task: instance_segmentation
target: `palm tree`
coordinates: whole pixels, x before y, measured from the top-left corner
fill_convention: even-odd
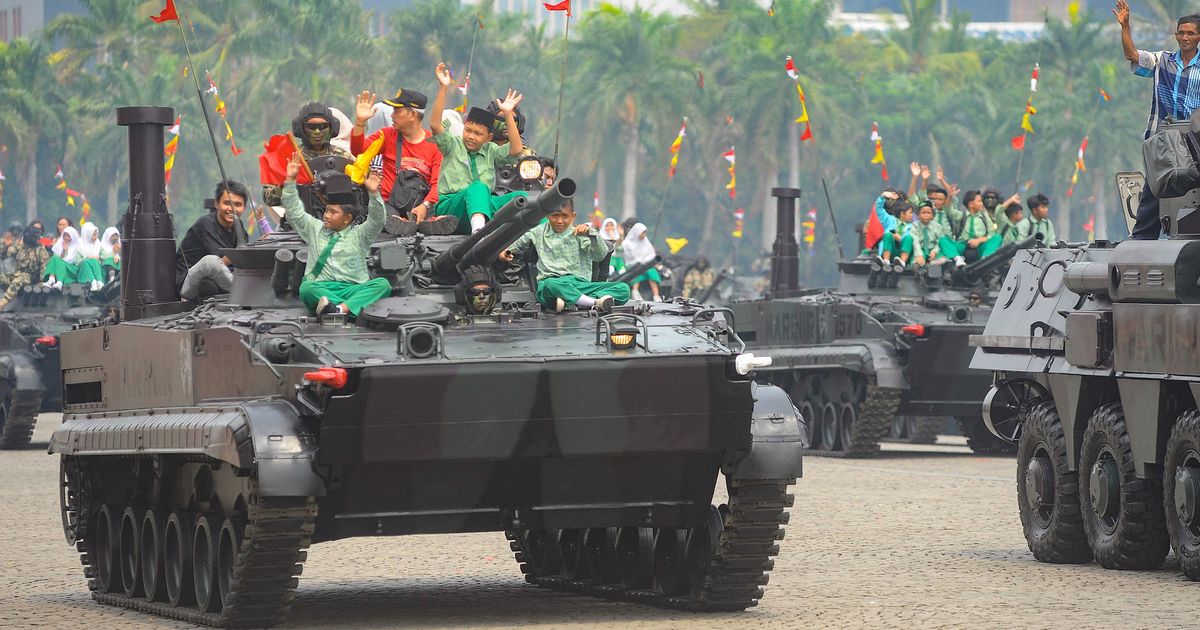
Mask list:
[[[678,97],[684,85],[692,83],[695,69],[690,62],[673,53],[681,35],[677,20],[667,15],[656,15],[639,7],[627,11],[606,3],[583,18],[579,30],[577,74],[588,84],[586,104],[576,113],[588,115],[589,124],[612,128],[616,122],[625,150],[623,164],[622,217],[635,216],[637,211],[639,164],[644,130],[653,129],[652,121],[673,126],[682,107]]]
[[[60,149],[65,143],[67,108],[59,90],[51,75],[47,59],[47,47],[43,42],[18,39],[6,44],[0,43],[0,101],[6,104],[0,110],[0,143],[7,146],[18,167],[24,174],[21,184],[27,219],[36,218],[38,211],[39,164],[39,150]]]

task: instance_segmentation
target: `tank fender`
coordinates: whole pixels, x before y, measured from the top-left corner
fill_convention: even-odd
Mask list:
[[[296,409],[290,403],[280,400],[262,400],[243,404],[242,409],[253,440],[254,463],[257,471],[259,492],[264,496],[326,496],[325,483],[315,471],[315,461],[317,450],[317,436],[307,428]]]
[[[753,389],[754,404],[751,423],[752,443],[750,451],[745,453],[743,457],[725,468],[726,475],[736,479],[794,479],[802,476],[802,452],[808,447],[805,424],[808,420],[803,418],[784,391],[773,385],[754,384]]]
[[[876,377],[876,385],[883,388],[900,389],[908,389],[909,385],[903,371],[903,367],[898,360],[895,345],[889,342],[879,341],[866,341],[863,345],[868,349],[871,361]]]
[[[908,383],[903,372],[903,367],[897,359],[895,346],[887,341],[872,341],[794,348],[770,348],[762,351],[774,360],[771,366],[755,370],[762,375],[776,375],[790,372],[829,369],[841,369],[874,378],[879,387],[898,389],[908,389]]]
[[[0,398],[5,397],[12,391],[44,391],[46,387],[36,361],[28,352],[19,351],[0,353]]]

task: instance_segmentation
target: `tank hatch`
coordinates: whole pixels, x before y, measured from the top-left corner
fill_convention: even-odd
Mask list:
[[[404,324],[419,322],[441,323],[446,321],[449,317],[448,309],[434,301],[418,297],[392,297],[379,300],[362,312],[361,317],[369,327],[378,329],[393,330]]]

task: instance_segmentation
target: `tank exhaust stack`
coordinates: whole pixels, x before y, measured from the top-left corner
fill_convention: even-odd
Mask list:
[[[795,296],[800,292],[798,244],[795,237],[796,227],[796,203],[801,195],[801,189],[781,187],[772,189],[771,193],[777,200],[777,234],[772,250],[771,276],[769,288],[770,295],[775,298],[783,298]]]
[[[122,221],[121,320],[129,321],[174,311],[179,301],[173,272],[163,274],[162,269],[174,270],[175,245],[173,222],[166,205],[164,172],[164,146],[163,129],[173,124],[174,110],[168,107],[138,106],[117,108],[117,125],[128,127],[130,172],[129,198],[130,205]]]

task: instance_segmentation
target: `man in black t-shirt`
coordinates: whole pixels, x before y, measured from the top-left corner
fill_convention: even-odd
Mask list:
[[[247,242],[247,235],[239,217],[245,209],[249,194],[245,186],[238,181],[228,180],[218,184],[215,193],[215,208],[199,218],[188,230],[180,244],[176,254],[176,284],[182,297],[186,300],[193,300],[219,293],[228,293],[232,283],[232,273],[229,268],[229,258],[220,255],[220,249],[240,247]]]

